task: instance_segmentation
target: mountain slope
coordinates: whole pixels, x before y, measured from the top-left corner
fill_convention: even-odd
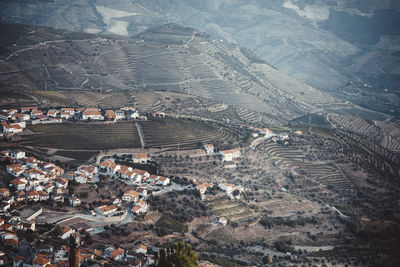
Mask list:
[[[135,38],[127,38],[102,35],[86,34],[36,27],[8,25],[1,25],[0,32],[4,38],[1,56],[0,69],[4,70],[0,85],[3,90],[35,90],[47,88],[49,90],[97,90],[112,91],[134,91],[139,89],[181,92],[214,99],[239,108],[263,114],[265,123],[281,124],[306,114],[320,111],[325,108],[334,108],[345,104],[331,96],[291,78],[258,59],[249,52],[235,45],[211,38],[191,28],[185,28],[175,24],[170,24],[146,31]]]
[[[400,64],[399,49],[392,51],[394,44],[390,48],[379,46],[379,42],[400,37],[400,1],[396,0],[271,0],[267,1],[261,0],[244,1],[236,0],[206,0],[202,1],[186,0],[79,0],[75,1],[47,0],[26,1],[22,0],[3,0],[0,6],[1,19],[10,22],[50,26],[94,33],[112,33],[122,35],[136,35],[147,29],[168,23],[175,23],[196,28],[214,36],[250,49],[258,56],[288,75],[319,89],[327,90],[339,97],[376,110],[400,114],[400,107],[394,103],[400,102],[399,91],[400,78],[398,74],[393,74],[389,71]],[[369,66],[378,66],[373,71]],[[385,89],[391,93],[386,95]],[[382,80],[389,81],[382,84]]]

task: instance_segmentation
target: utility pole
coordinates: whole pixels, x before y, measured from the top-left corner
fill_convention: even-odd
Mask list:
[[[69,267],[79,267],[80,265],[80,237],[79,233],[75,233],[70,236],[69,241],[70,249],[69,258],[68,263],[69,261]]]
[[[104,82],[101,82],[100,85],[100,92],[102,95],[102,83]]]

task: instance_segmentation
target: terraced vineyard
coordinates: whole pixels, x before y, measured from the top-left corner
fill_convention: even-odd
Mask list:
[[[385,147],[394,152],[400,152],[400,124],[394,120],[392,121],[374,121],[375,125],[383,130],[385,134],[382,139],[380,143]]]
[[[196,121],[179,119],[178,120],[167,118],[165,119],[154,119],[147,121],[140,122],[143,130],[146,145],[150,148],[157,148],[178,149],[178,143],[179,145],[179,149],[192,149],[199,148],[199,141],[204,143],[211,142],[229,140],[236,138],[235,134],[231,131],[218,125]]]
[[[248,123],[261,123],[264,125],[274,126],[278,126],[282,125],[282,120],[277,119],[270,115],[268,115],[264,113],[260,113],[253,110],[251,110],[244,108],[239,108],[238,107],[237,112],[240,118],[244,121]]]
[[[311,162],[305,159],[304,152],[296,148],[289,147],[285,147],[281,145],[274,143],[270,142],[265,144],[265,148],[268,156],[273,158],[289,167],[303,170],[307,176],[322,184],[332,186],[336,188],[346,189],[353,187],[348,179],[337,167],[331,166],[325,163]]]
[[[74,101],[70,98],[61,92],[57,91],[32,91],[31,94],[32,95],[38,99],[39,99],[44,102],[45,102],[49,105],[56,106],[70,106],[75,104],[75,101]]]
[[[341,139],[345,141],[351,148],[344,151],[345,154],[355,162],[363,165],[367,168],[372,168],[376,171],[382,171],[386,173],[389,173],[395,176],[398,176],[400,172],[400,155],[391,151],[388,149],[378,144],[371,138],[354,133],[350,132],[338,131],[337,132]]]
[[[213,99],[240,109],[242,119],[250,122],[274,125],[284,124],[288,121],[311,112],[318,112],[325,108],[334,108],[344,103],[329,95],[321,92],[283,74],[266,64],[248,57],[239,47],[199,34],[196,30],[171,24],[147,31],[135,38],[128,38],[99,35],[85,35],[85,38],[68,39],[76,35],[68,32],[40,29],[26,34],[26,41],[38,43],[53,39],[58,41],[40,47],[40,54],[31,49],[21,52],[18,57],[11,57],[7,62],[8,69],[26,69],[20,78],[21,88],[32,88],[38,90],[44,86],[43,81],[50,81],[46,84],[54,91],[60,90],[69,97],[61,101],[53,99],[53,103],[68,104],[64,101],[71,101],[78,105],[87,106],[116,107],[133,104],[128,92],[147,91],[170,91],[184,93]],[[158,100],[149,95],[144,97],[136,96],[138,110],[153,111],[160,108]],[[36,32],[48,32],[48,36],[36,35]],[[7,45],[6,49],[17,49]],[[39,61],[47,64],[38,65]],[[66,43],[64,35],[68,36]],[[35,60],[28,60],[34,56]],[[103,93],[96,93],[101,89]],[[21,45],[21,49],[27,48]]]
[[[357,116],[347,115],[329,114],[329,119],[335,124],[343,128],[355,133],[369,138],[375,142],[383,147],[388,149],[393,152],[400,152],[400,127],[394,123],[386,122],[382,122],[378,121],[372,122],[367,121]]]
[[[55,124],[35,125],[29,126],[29,129],[35,132],[35,134],[29,135],[26,136],[21,144],[24,145],[36,147],[77,150],[102,150],[120,148],[137,148],[141,147],[140,141],[137,130],[133,122],[122,122],[114,124],[90,123],[75,123]]]
[[[129,97],[123,92],[109,92],[103,93],[91,91],[63,91],[63,93],[73,100],[80,106],[86,106],[84,107],[93,106],[97,106],[105,108],[120,107],[133,105],[133,98]]]
[[[133,93],[132,97],[134,98],[135,106],[139,111],[157,111],[159,110],[160,100],[160,96],[156,93],[152,91],[148,90],[150,91],[141,91],[134,93]]]
[[[253,211],[243,202],[236,200],[222,199],[218,199],[210,202],[209,203],[212,208],[212,211],[219,217],[224,217],[231,221],[238,222],[246,222],[248,218],[253,217],[254,215]]]

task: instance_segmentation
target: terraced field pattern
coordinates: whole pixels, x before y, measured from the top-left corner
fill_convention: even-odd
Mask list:
[[[91,150],[89,151],[123,148],[140,148],[141,144],[137,129],[134,122],[130,121],[124,121],[116,123],[105,123],[99,122],[32,125],[28,128],[35,133],[26,136],[20,144],[33,147],[46,148],[52,148],[66,150]],[[183,150],[199,148],[199,141],[203,143],[230,140],[237,137],[235,132],[227,128],[216,124],[183,119],[163,118],[155,118],[147,121],[140,122],[144,137],[146,147],[173,150],[177,150],[179,145],[179,149]]]
[[[305,161],[305,155],[301,150],[294,147],[285,147],[281,145],[271,142],[266,144],[266,151],[269,156],[282,163],[292,168],[298,168],[303,170],[306,174],[308,176],[312,178],[317,182],[328,186],[332,186],[336,188],[347,189],[352,187],[352,185],[346,176],[335,166],[331,166],[327,164],[314,162]]]
[[[183,119],[174,119],[166,118],[164,119],[154,119],[147,121],[140,122],[145,138],[146,146],[150,148],[157,148],[177,150],[179,144],[179,149],[192,149],[199,148],[199,142],[207,143],[210,142],[229,140],[235,138],[235,134],[228,129],[215,124]]]
[[[243,202],[237,200],[221,199],[218,199],[214,200],[209,203],[212,207],[212,211],[219,217],[224,217],[230,220],[230,221],[241,222],[246,222],[248,218],[254,216],[254,215],[251,209]]]
[[[239,47],[206,36],[193,29],[181,27],[177,25],[165,25],[145,32],[134,38],[86,34],[80,38],[75,38],[68,32],[38,28],[27,35],[26,40],[35,43],[54,40],[50,43],[40,46],[37,51],[28,45],[21,45],[17,47],[7,46],[5,51],[14,51],[18,57],[11,53],[0,54],[7,62],[0,64],[0,68],[26,70],[18,76],[19,83],[3,85],[12,90],[34,90],[39,98],[58,104],[73,102],[77,105],[92,105],[97,104],[103,107],[130,105],[137,91],[169,91],[183,93],[212,99],[236,107],[242,119],[254,123],[264,122],[271,125],[285,124],[289,120],[319,111],[325,108],[334,108],[338,105],[343,105],[342,101],[302,83],[283,74],[267,64],[253,62],[249,56],[241,52]],[[136,98],[137,107],[142,110],[157,110],[158,98],[150,95]],[[55,94],[56,91],[61,91],[65,97]],[[44,92],[44,88],[54,93]],[[40,37],[45,33],[46,39]],[[36,62],[47,62],[40,65]]]
[[[141,147],[139,136],[134,122],[128,121],[130,122],[122,122],[114,124],[92,123],[77,123],[55,124],[33,125],[28,128],[36,133],[27,136],[21,144],[29,146],[61,149],[80,150],[101,150],[121,148],[137,148]]]

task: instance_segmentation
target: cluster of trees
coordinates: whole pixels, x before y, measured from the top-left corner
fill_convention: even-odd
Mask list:
[[[199,196],[199,192],[196,190],[185,190],[177,192],[171,192],[166,194],[162,196],[153,196],[149,198],[149,203],[153,209],[157,210],[167,215],[171,218],[180,222],[185,222],[193,220],[195,217],[199,217],[208,215],[210,208],[200,200]]]
[[[276,250],[282,252],[295,252],[295,250],[293,246],[292,245],[292,240],[290,239],[281,239],[276,241],[275,241],[273,245]]]
[[[197,258],[198,258],[196,253],[189,244],[184,243],[180,241],[169,246],[165,249],[160,250],[160,253],[155,255],[156,261],[156,267],[194,267],[198,266],[197,262]]]
[[[297,225],[303,226],[308,223],[315,224],[319,224],[321,220],[316,217],[312,216],[313,217],[299,217],[295,219],[292,219],[280,217],[271,217],[265,216],[260,219],[260,224],[267,228],[270,228],[274,226],[278,226],[282,225],[290,227],[294,227],[299,226]]]

